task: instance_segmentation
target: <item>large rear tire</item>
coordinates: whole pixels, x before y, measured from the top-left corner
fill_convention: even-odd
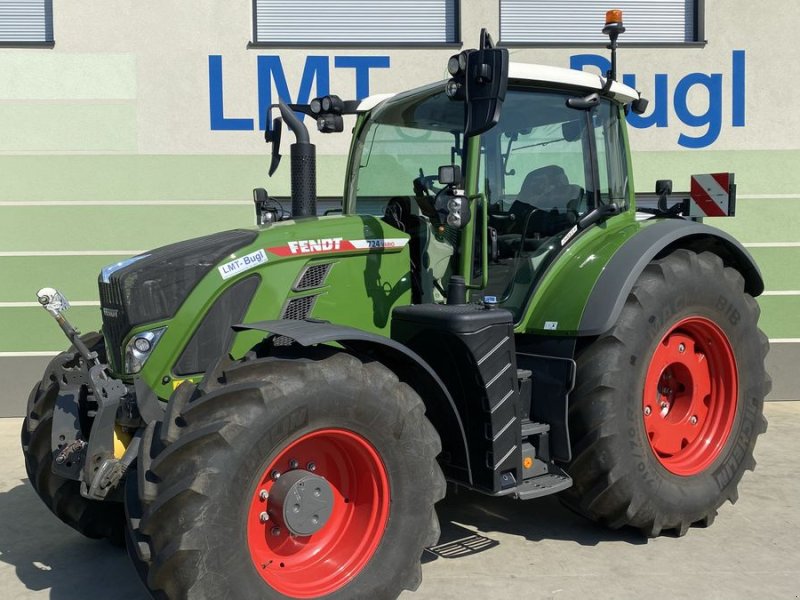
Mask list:
[[[52,368],[48,367],[42,380],[33,387],[28,400],[28,407],[21,431],[21,442],[27,474],[35,491],[53,513],[66,524],[87,537],[97,539],[106,538],[116,545],[124,545],[124,515],[123,504],[116,502],[103,502],[85,499],[80,493],[80,485],[78,481],[63,478],[53,473],[51,439],[53,412],[59,388]],[[104,358],[104,347],[102,335],[94,332],[81,336],[85,344]],[[74,352],[73,347],[59,356]],[[50,365],[59,361],[58,356]]]
[[[440,438],[424,414],[424,406],[419,396],[379,362],[362,362],[350,354],[334,351],[304,359],[257,358],[213,367],[199,388],[185,382],[173,394],[162,422],[151,423],[143,436],[136,480],[128,479],[138,494],[128,493],[133,555],[152,594],[158,598],[371,598],[396,598],[403,589],[416,589],[421,580],[420,558],[423,548],[438,541],[439,530],[434,505],[445,493],[445,482],[435,458],[440,451]],[[297,501],[305,484],[326,501]],[[309,506],[316,507],[302,523],[286,513],[306,511]]]
[[[573,461],[567,466],[575,485],[561,497],[568,506],[587,517],[615,528],[630,525],[653,537],[668,529],[682,536],[692,524],[708,526],[725,500],[737,501],[737,486],[745,470],[754,470],[753,449],[758,435],[766,430],[762,401],[772,386],[763,366],[769,343],[757,326],[759,306],[744,290],[743,277],[714,254],[679,250],[648,265],[633,288],[616,325],[578,353],[578,385],[571,397],[569,421],[573,444]]]

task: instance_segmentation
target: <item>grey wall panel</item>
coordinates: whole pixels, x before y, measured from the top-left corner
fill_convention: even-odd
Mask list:
[[[52,0],[1,0],[0,5],[0,43],[29,42],[36,42],[45,43],[53,41],[52,12]]]
[[[501,41],[508,43],[541,43],[588,42],[605,43],[608,39],[601,34],[606,10],[612,8],[623,10],[624,22],[627,29],[621,40],[625,42],[679,42],[695,41],[695,0],[617,0],[611,4],[602,0],[512,0],[501,0]]]
[[[311,42],[350,43],[369,42],[392,43],[444,43],[456,41],[456,0],[294,0],[255,0],[256,43],[290,43]]]
[[[25,413],[28,396],[34,384],[41,379],[44,371],[52,357],[15,357],[11,358],[0,358],[0,417],[22,417]]]

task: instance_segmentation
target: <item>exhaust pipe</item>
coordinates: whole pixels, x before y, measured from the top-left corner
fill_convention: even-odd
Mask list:
[[[316,166],[315,145],[310,143],[308,129],[297,117],[288,105],[279,100],[278,106],[282,117],[284,121],[295,136],[296,142],[290,146],[291,172],[292,214],[294,218],[312,216],[316,216]]]

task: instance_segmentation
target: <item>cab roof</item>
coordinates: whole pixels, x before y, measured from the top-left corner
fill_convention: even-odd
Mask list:
[[[601,90],[606,81],[604,77],[588,72],[552,66],[511,62],[509,66],[509,80],[519,82],[534,82],[540,84],[555,84],[581,88],[589,90]],[[623,103],[628,103],[638,99],[639,95],[637,91],[630,87],[615,80],[611,85],[610,93],[614,98]],[[357,108],[359,112],[370,110],[396,94],[376,94],[363,99]]]
[[[605,77],[584,71],[544,65],[519,63],[511,62],[509,66],[509,80],[528,81],[539,83],[551,83],[579,87],[594,90],[601,90],[606,81]],[[611,86],[610,91],[611,95],[620,102],[627,103],[638,99],[639,95],[636,90],[615,80]]]

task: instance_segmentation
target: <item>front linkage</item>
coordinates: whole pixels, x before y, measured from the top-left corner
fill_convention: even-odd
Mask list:
[[[50,370],[58,384],[58,395],[55,402],[51,440],[53,456],[52,470],[57,476],[81,482],[81,493],[84,497],[96,500],[121,499],[118,485],[137,455],[140,437],[141,421],[134,393],[121,381],[111,376],[107,365],[101,362],[96,352],[89,349],[81,338],[79,331],[70,324],[62,313],[69,308],[69,301],[54,288],[43,288],[37,294],[38,301],[56,321],[77,352],[60,355],[51,365]],[[115,454],[115,440],[118,425],[126,431],[136,431],[121,456]]]

